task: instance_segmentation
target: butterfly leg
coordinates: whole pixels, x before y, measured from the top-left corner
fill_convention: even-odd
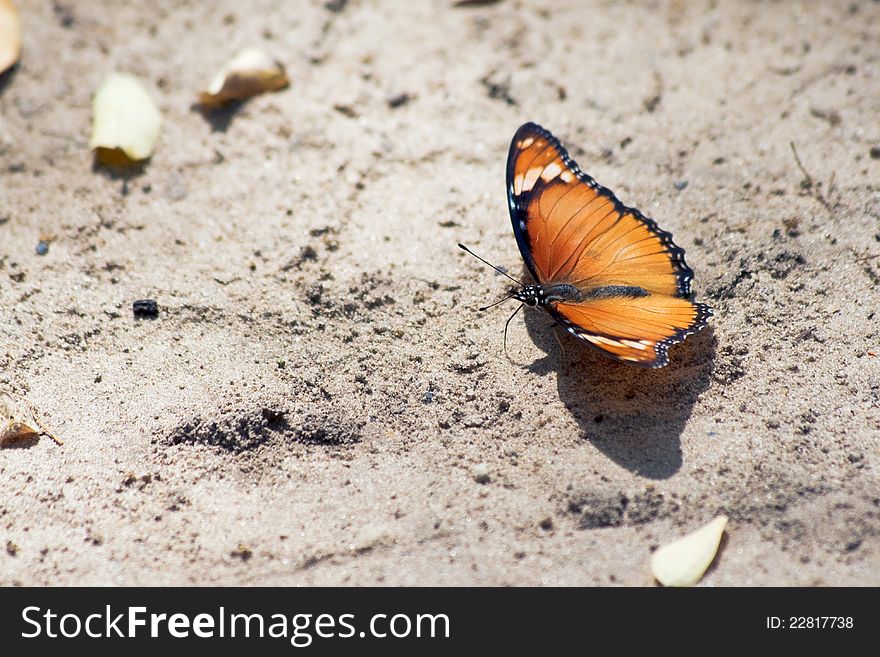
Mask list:
[[[506,342],[509,325],[513,318],[517,315],[524,305],[525,304],[521,304],[511,315],[506,322],[504,330],[503,345],[504,352],[506,357],[510,360],[507,350]]]
[[[560,362],[567,368],[568,364],[567,352],[563,343],[560,337],[560,327],[554,321],[553,330],[553,334],[556,340],[559,345],[561,352]]]

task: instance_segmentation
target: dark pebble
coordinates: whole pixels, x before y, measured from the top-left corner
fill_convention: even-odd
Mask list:
[[[37,255],[42,256],[46,255],[49,250],[49,246],[48,242],[42,240],[38,242],[35,250]]]
[[[154,318],[158,316],[158,305],[156,301],[152,299],[145,299],[141,300],[133,301],[133,313],[136,318]]]
[[[412,98],[408,93],[402,93],[397,95],[392,96],[387,99],[387,103],[390,108],[397,108],[405,105],[410,102]]]

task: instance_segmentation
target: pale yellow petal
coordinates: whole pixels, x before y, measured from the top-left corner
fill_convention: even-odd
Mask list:
[[[90,144],[101,162],[108,164],[126,164],[125,160],[136,162],[147,159],[153,154],[161,126],[161,115],[157,106],[137,78],[129,74],[114,72],[107,76],[97,90],[93,103],[94,115],[93,131]]]
[[[18,12],[11,0],[0,0],[0,75],[17,62],[21,53],[21,24]]]
[[[661,547],[652,556],[651,567],[654,577],[665,586],[692,586],[698,582],[714,559],[728,520],[724,515],[717,517],[703,527],[683,537]]]

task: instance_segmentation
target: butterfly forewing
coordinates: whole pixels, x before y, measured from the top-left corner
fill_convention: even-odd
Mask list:
[[[703,325],[710,314],[708,307],[688,301],[692,272],[684,260],[684,251],[673,243],[671,235],[637,210],[623,205],[611,191],[601,186],[579,168],[554,136],[531,122],[521,127],[513,137],[508,162],[507,178],[510,212],[517,241],[528,268],[538,283],[547,286],[568,283],[585,292],[583,300],[565,305],[552,301],[547,308],[570,331],[614,358],[639,364],[657,366],[666,364],[665,348]],[[626,287],[640,289],[638,297],[588,292]]]

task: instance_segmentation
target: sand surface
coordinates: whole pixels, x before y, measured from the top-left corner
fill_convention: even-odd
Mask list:
[[[0,86],[0,389],[29,401],[60,438],[0,452],[0,583],[34,585],[330,585],[647,585],[651,550],[721,513],[731,517],[721,553],[703,585],[880,585],[880,303],[880,5],[876,2],[504,2],[454,9],[449,2],[102,2],[23,0],[25,43],[22,64]],[[674,233],[695,273],[695,295],[716,310],[708,328],[670,351],[672,365],[653,372],[611,362],[556,331],[547,316],[531,311],[511,323],[508,359],[500,343],[511,305],[478,313],[507,289],[505,280],[456,248],[458,240],[514,273],[522,270],[506,207],[504,172],[509,138],[528,119],[557,133],[585,170]],[[157,153],[141,172],[123,176],[94,168],[88,147],[92,93],[114,67],[140,76],[164,113]],[[242,46],[265,46],[286,64],[293,85],[208,120],[190,106],[217,68]],[[135,320],[132,301],[157,299],[159,318]],[[46,236],[55,238],[43,257],[34,248]]]

